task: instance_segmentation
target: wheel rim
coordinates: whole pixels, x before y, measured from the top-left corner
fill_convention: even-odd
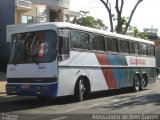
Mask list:
[[[146,82],[144,78],[142,78],[141,83],[141,89],[143,90],[145,88]]]
[[[79,101],[83,101],[85,88],[83,80],[79,80]]]
[[[139,78],[137,75],[135,78],[135,90],[138,91],[139,91],[140,87],[140,83]]]

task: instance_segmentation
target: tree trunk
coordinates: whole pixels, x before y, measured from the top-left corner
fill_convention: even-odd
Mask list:
[[[116,0],[116,4],[115,8],[117,13],[118,20],[117,21],[116,32],[118,33],[122,33],[122,24],[123,26],[121,18],[124,2],[124,0],[121,0],[121,6],[119,9],[119,4],[118,0]]]
[[[109,16],[110,24],[110,32],[114,32],[113,26],[113,22],[112,15],[111,6],[108,5],[108,0],[105,2],[103,1],[105,0],[100,0],[106,8],[108,12]]]
[[[133,9],[131,12],[129,19],[127,23],[124,31],[123,34],[126,34],[127,31],[131,22],[133,15],[137,7],[143,0],[138,0]]]

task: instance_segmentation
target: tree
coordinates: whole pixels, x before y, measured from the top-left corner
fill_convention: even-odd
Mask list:
[[[89,27],[99,29],[107,30],[108,28],[103,22],[101,19],[97,19],[92,16],[87,15],[89,14],[89,11],[80,11],[80,17],[79,18],[75,18],[73,21],[73,23],[78,24],[80,25]]]
[[[123,32],[122,27],[124,24],[123,25],[122,13],[124,4],[124,0],[120,0],[116,0],[116,4],[115,7],[117,15],[117,23],[115,31],[118,33],[125,34],[126,34],[127,31],[129,27],[133,16],[135,11],[138,6],[143,0],[137,0],[137,1],[133,8],[127,21],[126,20],[126,24]],[[107,10],[109,15],[110,25],[110,31],[113,32],[114,32],[113,23],[113,17],[112,13],[111,4],[109,1],[110,0],[106,0],[106,3],[104,0],[100,0]],[[120,2],[118,1],[122,1]],[[120,3],[120,5],[118,4]]]
[[[127,22],[129,18],[124,16],[122,17],[121,18],[121,28],[120,32],[116,32],[119,33],[124,33],[127,23]],[[129,24],[128,30],[131,31],[132,30],[132,26],[130,25]],[[117,18],[113,17],[113,21],[116,21],[114,20],[118,21],[118,16]],[[119,31],[117,26],[115,26],[115,31]]]
[[[140,32],[138,28],[137,27],[133,27],[132,30],[134,37],[136,37],[144,39],[148,39],[147,34],[146,32]]]

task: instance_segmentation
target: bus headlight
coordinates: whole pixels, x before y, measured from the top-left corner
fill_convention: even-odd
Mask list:
[[[5,88],[10,89],[15,89],[16,87],[12,85],[9,85]]]

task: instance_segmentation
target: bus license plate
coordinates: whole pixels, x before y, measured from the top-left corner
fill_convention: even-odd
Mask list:
[[[22,85],[21,88],[24,89],[28,89],[29,87],[29,85],[25,84],[26,85]]]

